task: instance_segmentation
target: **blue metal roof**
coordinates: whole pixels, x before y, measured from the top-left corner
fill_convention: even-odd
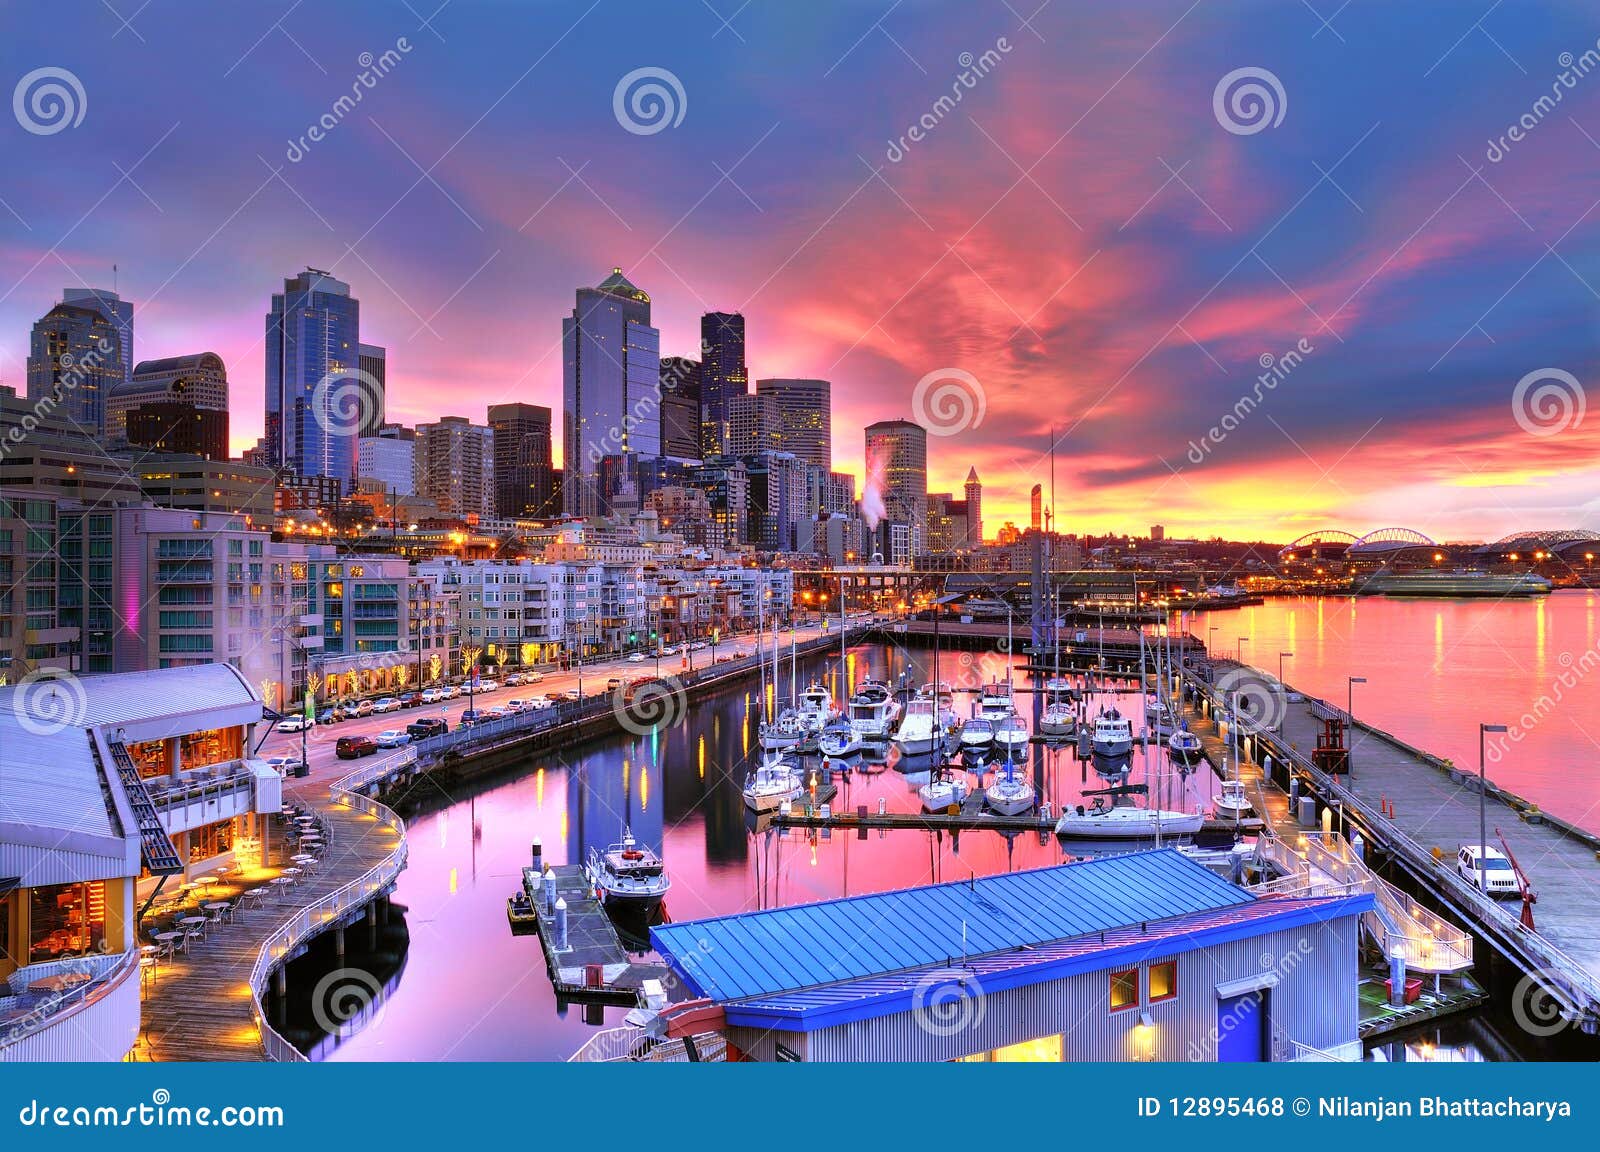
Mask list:
[[[652,944],[698,995],[726,1002],[857,980],[972,957],[1024,949],[1144,923],[1253,903],[1256,898],[1173,850],[1165,849],[976,879],[662,926],[651,930]]]

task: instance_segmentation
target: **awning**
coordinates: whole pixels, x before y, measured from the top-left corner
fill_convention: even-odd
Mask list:
[[[1278,986],[1281,978],[1274,972],[1265,972],[1257,975],[1219,983],[1215,987],[1215,994],[1218,999],[1226,999]]]

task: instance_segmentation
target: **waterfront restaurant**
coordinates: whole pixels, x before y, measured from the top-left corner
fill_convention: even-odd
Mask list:
[[[23,719],[12,707],[11,691],[0,693],[0,1061],[121,1060],[135,1042],[140,1022],[140,959],[134,930],[136,879],[140,871],[140,843],[135,816],[114,773],[107,773],[92,744],[93,734],[83,729]]]
[[[720,1031],[733,1058],[768,1061],[1234,1061],[1358,1059],[1358,918],[1374,907],[1371,894],[1308,899],[1252,895],[1172,849],[1160,849],[1022,872],[652,928],[653,945],[698,999],[662,1012],[666,1037]]]

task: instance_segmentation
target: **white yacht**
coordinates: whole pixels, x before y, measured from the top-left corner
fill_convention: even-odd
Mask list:
[[[1219,818],[1237,821],[1248,819],[1253,815],[1253,805],[1241,780],[1226,780],[1222,782],[1220,795],[1214,800],[1215,813]]]
[[[834,706],[832,695],[826,687],[814,681],[801,693],[795,710],[802,728],[808,733],[814,735],[819,734],[838,714]]]
[[[1028,730],[1020,718],[1013,712],[997,720],[994,725],[994,739],[997,751],[1009,758],[1019,755],[1026,749],[1029,738]]]
[[[1052,701],[1044,706],[1037,729],[1042,736],[1058,738],[1071,737],[1077,733],[1077,718],[1072,704],[1064,701]]]
[[[786,708],[775,721],[761,723],[759,731],[759,741],[762,748],[767,751],[778,751],[795,748],[806,737],[807,732],[796,710]]]
[[[849,699],[847,707],[850,726],[858,739],[879,741],[888,739],[894,731],[901,709],[887,685],[878,681],[868,680],[863,682]]]
[[[959,743],[963,753],[980,753],[988,750],[994,741],[995,729],[993,722],[981,716],[975,716],[962,723],[959,730]]]
[[[1036,800],[1036,790],[1032,782],[1016,773],[1014,765],[1008,761],[1004,770],[985,790],[985,804],[998,814],[1010,816],[1019,815],[1032,809]]]
[[[804,792],[804,778],[800,769],[780,756],[765,756],[750,776],[743,789],[744,804],[757,813],[775,810],[785,802],[796,799]]]
[[[980,716],[994,721],[998,721],[1014,713],[1014,706],[1012,688],[1009,683],[994,682],[984,687],[979,696],[978,711]]]
[[[1131,756],[1133,744],[1132,723],[1113,706],[1103,710],[1095,720],[1090,747],[1095,757],[1104,761],[1124,761]]]
[[[943,737],[943,730],[938,721],[936,705],[932,697],[924,697],[919,694],[907,703],[906,708],[893,738],[905,755],[926,755],[932,753]]]
[[[1097,802],[1087,809],[1080,805],[1066,810],[1058,821],[1055,831],[1058,837],[1100,840],[1131,839],[1150,839],[1159,836],[1175,836],[1192,835],[1200,831],[1204,822],[1202,814],[1141,808],[1132,806],[1109,806],[1102,802]]]
[[[842,759],[859,753],[862,749],[862,742],[850,723],[841,717],[833,720],[823,729],[818,738],[818,751],[825,757],[832,759]]]
[[[1078,698],[1078,691],[1069,679],[1054,674],[1044,682],[1042,689],[1047,702],[1053,702],[1072,703]]]
[[[601,902],[612,905],[622,905],[651,915],[671,886],[661,857],[650,848],[639,844],[629,830],[625,830],[621,842],[609,846],[603,851],[591,847],[585,870],[588,879],[600,896]]]
[[[1156,733],[1170,732],[1176,726],[1176,717],[1170,706],[1158,696],[1151,696],[1146,699],[1145,713],[1147,726]]]
[[[919,795],[924,809],[931,813],[942,813],[954,806],[958,807],[964,803],[970,793],[966,780],[957,774],[947,772],[943,774],[938,774],[927,784],[919,788]]]
[[[1203,749],[1201,739],[1185,725],[1174,731],[1168,740],[1168,747],[1172,760],[1182,768],[1192,767],[1203,758]]]

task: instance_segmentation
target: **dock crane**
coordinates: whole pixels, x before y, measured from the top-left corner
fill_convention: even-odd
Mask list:
[[[1521,924],[1530,931],[1536,931],[1532,907],[1537,901],[1537,895],[1532,889],[1528,876],[1521,868],[1513,851],[1498,827],[1494,830],[1512,867],[1518,883],[1522,901]]]

